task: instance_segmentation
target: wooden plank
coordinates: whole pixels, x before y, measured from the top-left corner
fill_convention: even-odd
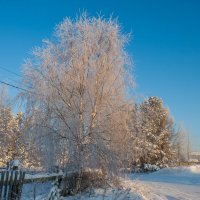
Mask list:
[[[14,171],[14,181],[12,189],[11,199],[16,199],[17,195],[17,182],[19,177],[18,176],[18,171]]]
[[[0,187],[0,199],[3,199],[2,195],[3,191],[3,190],[4,184],[3,186],[4,181],[4,177],[5,173],[3,171],[1,174]]]
[[[21,170],[21,176],[19,182],[18,195],[18,199],[22,198],[21,197],[22,190],[25,176],[25,172],[22,172]]]
[[[5,181],[4,192],[3,199],[4,200],[4,199],[7,200],[7,194],[9,186],[8,184],[9,180],[9,171],[6,172]]]
[[[9,186],[8,199],[10,200],[11,199],[12,191],[14,180],[14,173],[12,170],[10,174]]]
[[[15,192],[15,200],[18,200],[19,192],[19,187],[20,183],[19,182],[21,178],[21,171],[15,171],[18,172],[17,181],[15,183],[14,194]]]
[[[8,170],[7,174],[6,178],[7,176],[7,182],[6,187],[7,185],[6,189],[5,194],[5,199],[8,200],[8,195],[10,187],[9,187],[10,173]]]
[[[22,172],[20,171],[18,171],[18,179],[16,183],[16,200],[20,199],[19,198],[19,193],[20,181],[22,177],[22,173],[21,175]]]
[[[20,199],[19,198],[19,194],[20,195],[19,193],[21,184],[20,182],[22,178],[22,173],[23,172],[19,171],[19,174],[17,182],[15,183],[16,187],[16,193],[15,191],[16,195],[16,200]]]

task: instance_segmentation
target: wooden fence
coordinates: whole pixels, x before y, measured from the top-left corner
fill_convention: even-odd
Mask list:
[[[40,183],[58,180],[55,182],[60,183],[60,181],[65,181],[66,184],[67,182],[67,187],[72,190],[73,187],[75,187],[74,184],[75,183],[74,178],[76,173],[72,172],[65,173],[41,174],[37,174],[33,175],[29,174],[24,174],[26,173],[21,171],[15,170],[17,171],[11,170],[13,171],[8,171],[0,172],[0,200],[20,200],[23,186],[24,184],[35,183]],[[52,196],[56,194],[58,192],[56,191],[49,191],[52,193],[50,198],[48,199],[52,199]]]
[[[3,200],[18,200],[21,198],[21,194],[24,181],[25,176],[25,172],[19,171],[5,171],[0,173],[0,199]]]
[[[66,174],[64,175],[63,173],[43,174],[37,174],[33,175],[29,174],[25,174],[25,172],[19,171],[15,171],[11,170],[13,171],[6,171],[0,172],[0,200],[20,200],[23,186],[24,184],[35,183],[40,183],[58,180],[64,180],[67,178]],[[68,173],[68,175],[69,177],[71,173]]]

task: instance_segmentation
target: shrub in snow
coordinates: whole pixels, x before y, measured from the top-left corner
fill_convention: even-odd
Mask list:
[[[62,181],[60,185],[61,190],[61,194],[62,196],[73,195],[77,193],[86,189],[95,188],[101,188],[105,186],[106,185],[107,177],[102,172],[98,170],[92,171],[87,170],[87,171],[82,172],[82,174],[76,173],[72,173],[66,176],[68,177]]]
[[[189,159],[188,162],[192,162],[197,163],[200,161],[197,159]]]
[[[160,168],[158,166],[149,164],[144,164],[144,171],[158,171]]]
[[[53,183],[53,187],[52,187],[46,200],[62,200],[62,198],[60,194],[60,190],[58,186],[58,181],[57,180]]]

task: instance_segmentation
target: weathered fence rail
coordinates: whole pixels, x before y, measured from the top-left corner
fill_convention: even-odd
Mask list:
[[[41,175],[34,174],[36,175],[25,174],[25,172],[22,172],[26,175],[25,176],[23,180],[23,184],[33,183],[34,182],[39,182],[37,183],[52,181],[58,179],[63,179],[67,176],[62,173],[48,174],[39,174]],[[4,178],[7,176],[4,174],[8,172],[5,172],[0,172],[0,186],[7,185],[9,182],[10,181],[6,181],[8,180]],[[19,173],[18,172],[18,171],[14,171],[13,173]],[[9,172],[10,173],[11,173],[13,172]],[[22,173],[21,171],[20,173]],[[2,176],[2,180],[1,178]],[[9,176],[10,178],[10,175]]]
[[[58,179],[62,179],[64,178],[64,174],[62,173],[55,173],[53,174],[42,174],[38,175],[36,174],[34,175],[26,174],[24,181],[24,184],[36,182],[39,182],[37,183],[52,181]]]

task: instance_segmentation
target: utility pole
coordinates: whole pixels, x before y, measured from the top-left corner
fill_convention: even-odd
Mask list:
[[[188,135],[187,148],[187,153],[188,163],[190,159],[190,136],[188,131]]]

